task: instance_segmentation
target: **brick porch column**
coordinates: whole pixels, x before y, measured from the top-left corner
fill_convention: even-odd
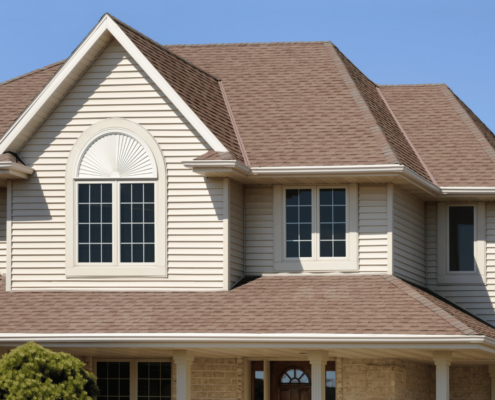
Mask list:
[[[325,368],[328,358],[328,352],[324,351],[308,351],[308,359],[311,365],[311,400],[325,400],[326,375]]]
[[[177,400],[191,400],[191,366],[193,362],[194,357],[190,351],[184,350],[173,350],[173,358],[176,365],[176,388]]]
[[[452,352],[444,351],[433,352],[433,356],[436,367],[436,400],[449,400],[449,378],[450,366],[452,359]]]

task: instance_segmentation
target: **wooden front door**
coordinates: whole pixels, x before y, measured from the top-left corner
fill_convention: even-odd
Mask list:
[[[311,370],[309,362],[305,361],[296,361],[292,362],[271,362],[271,400],[311,400],[311,379],[310,372]]]

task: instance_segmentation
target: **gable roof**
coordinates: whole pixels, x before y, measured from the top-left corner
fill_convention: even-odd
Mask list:
[[[420,98],[432,88],[420,85],[415,92],[397,87],[374,84],[330,42],[270,43],[214,45],[184,45],[162,46],[113,17],[105,15],[114,22],[217,139],[221,144],[214,151],[221,153],[228,151],[233,158],[253,167],[368,165],[402,164],[438,186],[495,186],[495,139],[491,131],[447,88],[451,98],[443,92],[443,98],[435,94],[436,101],[429,97],[427,108]],[[3,112],[4,121],[14,121],[26,105],[14,99],[13,91],[0,91],[0,102],[17,104]],[[39,75],[38,86],[26,79],[24,84],[30,93],[38,90],[42,79],[49,80],[47,76]],[[201,160],[225,159],[214,153],[202,155]]]
[[[417,335],[477,335],[495,338],[495,328],[431,292],[418,288],[392,276],[266,276],[255,279],[226,292],[5,292],[4,283],[0,290],[0,303],[3,307],[0,333],[241,333],[314,333],[337,334],[394,334]]]

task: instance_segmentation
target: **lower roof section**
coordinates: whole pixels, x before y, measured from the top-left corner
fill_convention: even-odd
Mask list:
[[[174,292],[6,292],[3,281],[0,292],[0,303],[2,310],[0,334],[13,333],[59,334],[122,333],[239,334],[341,334],[372,335],[423,335],[486,336],[495,339],[495,328],[433,293],[409,284],[394,276],[265,276],[255,279],[247,280],[229,292]]]

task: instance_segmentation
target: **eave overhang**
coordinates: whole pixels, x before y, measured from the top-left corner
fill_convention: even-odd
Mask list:
[[[4,162],[0,162],[0,182],[3,182],[7,180],[24,180],[28,179],[30,175],[34,174],[34,169],[30,167],[14,162],[9,161]]]

